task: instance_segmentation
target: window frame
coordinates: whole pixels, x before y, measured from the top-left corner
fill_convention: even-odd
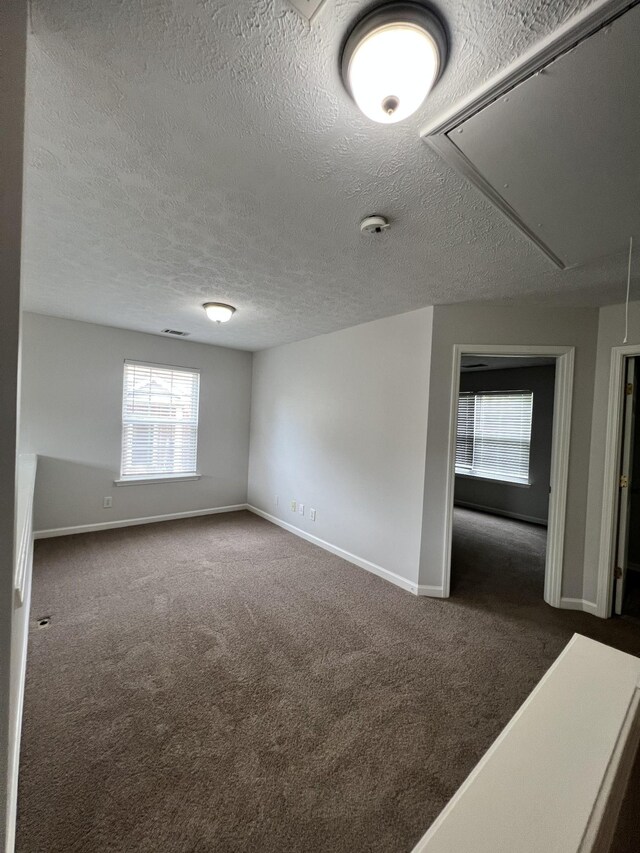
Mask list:
[[[485,390],[459,391],[456,411],[457,415],[455,442],[454,475],[462,478],[504,484],[528,489],[532,484],[531,475],[531,443],[533,428],[534,393],[531,389]],[[475,401],[478,397],[501,396],[505,397],[516,396],[530,395],[529,434],[527,449],[527,477],[507,476],[502,472],[492,475],[489,470],[478,468],[474,471],[473,464],[476,440],[476,431],[477,423],[476,418]],[[464,420],[467,430],[464,436],[460,437],[461,415],[461,404],[464,398],[474,400],[473,411],[473,422],[470,440],[468,429],[469,421],[469,413],[467,412]],[[471,463],[465,466],[459,465],[459,451],[462,444],[467,444],[471,442]]]
[[[120,429],[121,427],[120,455],[120,477],[114,481],[114,486],[146,485],[173,482],[187,482],[202,479],[198,469],[199,449],[200,406],[200,392],[201,372],[199,368],[149,362],[137,359],[125,359],[123,367],[122,380]],[[125,432],[127,424],[140,423],[147,423],[159,426],[170,426],[181,421],[159,418],[151,418],[141,421],[126,415],[127,389],[127,370],[129,366],[137,366],[145,368],[188,374],[195,378],[195,393],[191,396],[195,398],[195,438],[194,471],[170,471],[144,472],[129,474],[124,474],[125,452]]]

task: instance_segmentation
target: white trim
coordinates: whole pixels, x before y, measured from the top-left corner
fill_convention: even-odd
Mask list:
[[[618,486],[622,432],[622,422],[624,395],[625,363],[626,358],[640,355],[640,344],[611,347],[611,359],[608,402],[608,415],[605,442],[605,455],[600,545],[598,563],[597,604],[599,617],[608,618],[611,614],[613,590],[613,571],[615,560],[615,546],[619,495]]]
[[[16,828],[18,783],[20,764],[20,748],[24,701],[28,642],[33,550],[32,522],[33,518],[33,501],[38,457],[34,454],[20,454],[18,458],[17,521],[17,536],[18,546],[16,557],[14,583],[16,598],[15,614],[22,612],[23,635],[18,636],[14,626],[11,638],[11,655],[17,641],[20,647],[17,677],[17,693],[14,706],[10,704],[9,741],[8,747],[9,757],[7,787],[7,827],[6,831],[7,851],[14,849]]]
[[[626,11],[634,4],[628,0],[596,0],[530,48],[523,54],[439,118],[431,122],[420,134],[423,141],[455,169],[472,183],[560,269],[565,269],[567,265],[521,218],[517,212],[486,179],[447,135],[469,118],[553,61],[604,25]]]
[[[554,607],[560,607],[564,549],[567,492],[575,348],[571,346],[497,345],[487,344],[453,344],[448,453],[448,471],[445,492],[445,534],[444,563],[442,570],[444,597],[450,596],[452,534],[455,476],[455,451],[457,420],[457,409],[462,355],[493,355],[519,357],[532,356],[548,356],[556,359],[550,481],[551,487],[549,505],[544,600]]]
[[[498,509],[464,501],[459,501],[454,499],[454,506],[471,509],[476,511],[508,518],[535,524],[547,527],[547,519],[534,517],[505,510]]]
[[[436,597],[443,597],[441,587],[421,586],[374,563],[349,552],[274,516],[249,504],[246,508],[251,512],[301,538],[361,568],[366,570],[415,595],[428,595]]]
[[[443,587],[427,585],[417,585],[417,595],[438,598],[445,598],[444,591]]]
[[[178,365],[162,363],[158,363],[135,359],[129,359],[125,358],[123,363],[126,364],[138,365],[144,367],[165,369],[171,371],[180,371],[188,373],[202,373],[201,368],[197,367],[190,367]]]
[[[33,454],[20,455],[18,464],[19,478],[19,488],[17,504],[17,528],[16,533],[18,545],[15,564],[14,581],[14,587],[20,606],[24,603],[26,585],[32,557],[32,550],[33,506],[37,466],[37,456]]]
[[[143,485],[147,485],[159,483],[180,482],[186,482],[200,480],[202,475],[196,473],[194,474],[160,475],[143,478],[132,477],[130,478],[121,478],[113,481],[113,485],[117,487]]]
[[[582,611],[590,614],[596,616],[598,615],[597,603],[582,599],[576,598],[562,597],[559,605],[561,609]]]
[[[153,516],[118,520],[58,528],[38,530],[33,533],[34,539],[41,539],[121,528],[187,518],[245,510],[249,507],[245,504],[234,505]]]

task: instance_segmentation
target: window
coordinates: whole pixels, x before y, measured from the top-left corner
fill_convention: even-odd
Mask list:
[[[195,475],[197,467],[197,444],[200,371],[196,370],[126,361],[124,367],[122,419],[122,446],[121,479],[140,479]]]
[[[529,464],[533,398],[532,391],[502,391],[461,393],[458,402],[458,420],[456,440],[456,473],[465,475],[525,484],[529,484]]]

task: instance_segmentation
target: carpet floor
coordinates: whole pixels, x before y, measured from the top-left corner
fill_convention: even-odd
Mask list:
[[[576,630],[640,656],[640,628],[623,620],[602,621],[583,613],[553,610],[542,602],[544,529],[457,509],[454,535],[453,596],[449,601],[418,598],[246,512],[39,541],[36,545],[19,794],[17,853],[217,853],[259,851],[326,853],[408,853]],[[51,617],[49,627],[37,627],[38,617]]]

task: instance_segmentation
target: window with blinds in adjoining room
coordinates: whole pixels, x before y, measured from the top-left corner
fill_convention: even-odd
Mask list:
[[[456,438],[456,473],[460,474],[523,484],[529,484],[529,466],[533,401],[533,393],[529,391],[502,391],[498,392],[473,392],[460,394],[458,404],[458,422]]]

